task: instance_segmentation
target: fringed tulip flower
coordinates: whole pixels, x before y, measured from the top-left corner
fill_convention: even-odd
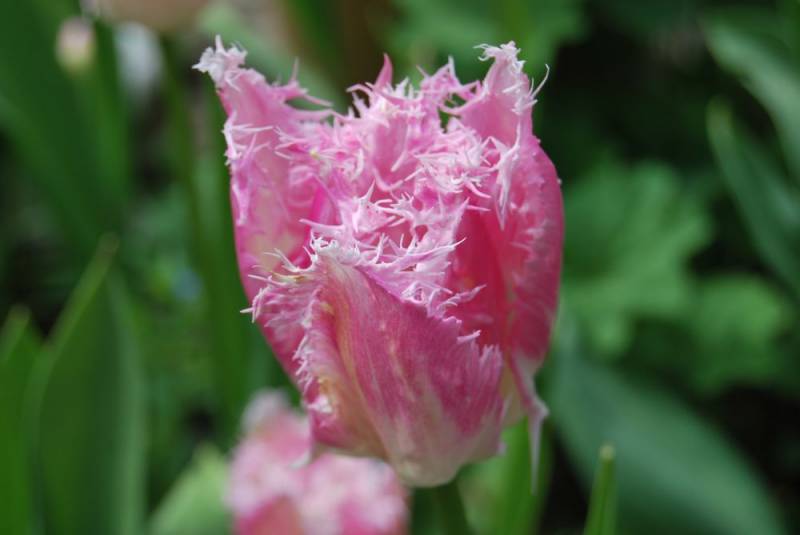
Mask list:
[[[342,116],[306,94],[293,77],[286,85],[268,84],[258,72],[243,68],[245,53],[235,48],[225,49],[218,40],[216,48],[207,50],[196,67],[212,76],[228,115],[225,127],[237,252],[244,287],[252,303],[252,313],[285,369],[297,383],[310,416],[315,450],[329,449],[387,460],[408,485],[431,486],[449,481],[464,463],[493,456],[500,450],[500,431],[526,414],[535,439],[545,411],[535,394],[532,377],[544,358],[557,303],[563,230],[561,193],[555,169],[532,132],[531,112],[537,95],[523,71],[514,44],[483,48],[483,58],[493,62],[483,82],[460,83],[450,62],[412,88],[407,79],[394,86],[388,57],[375,82],[352,87],[353,107]],[[291,100],[305,100],[321,109],[299,109],[289,105]]]
[[[310,456],[311,440],[308,423],[289,408],[279,394],[267,393],[253,400],[245,415],[246,436],[236,450],[231,468],[226,500],[234,515],[235,529],[238,535],[278,534],[283,535],[400,535],[406,532],[407,517],[406,492],[389,466],[377,460],[346,457],[327,453],[304,465]]]

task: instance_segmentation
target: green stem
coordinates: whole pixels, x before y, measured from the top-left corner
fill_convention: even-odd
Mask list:
[[[213,354],[212,361],[218,397],[219,439],[222,444],[229,444],[234,438],[240,413],[244,405],[244,382],[246,370],[240,360],[246,358],[246,352],[224,338],[222,332],[229,322],[236,322],[237,303],[226,303],[225,312],[230,317],[223,325],[214,315],[214,306],[219,304],[219,296],[226,291],[219,288],[220,275],[215,270],[220,261],[214,248],[213,229],[209,228],[207,219],[210,215],[203,210],[201,190],[197,175],[200,168],[195,157],[195,138],[188,101],[189,93],[185,78],[190,69],[180,58],[178,47],[174,40],[162,36],[160,42],[164,68],[164,97],[166,108],[169,165],[172,175],[183,187],[189,214],[191,249],[193,260],[203,284],[205,312]],[[218,225],[229,223],[217,220]]]
[[[442,533],[446,535],[467,535],[471,533],[466,517],[464,508],[460,493],[458,488],[457,479],[455,479],[444,485],[431,489],[431,491]]]

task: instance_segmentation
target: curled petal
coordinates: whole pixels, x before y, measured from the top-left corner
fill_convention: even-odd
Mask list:
[[[307,97],[304,91],[294,79],[285,85],[271,85],[256,71],[242,68],[246,53],[235,48],[225,49],[218,39],[215,49],[208,48],[195,68],[209,74],[214,81],[228,116],[223,131],[228,144],[227,154],[231,177],[231,197],[236,248],[241,277],[248,299],[254,299],[268,277],[280,262],[280,255],[299,261],[305,258],[303,247],[309,236],[309,228],[300,221],[312,217],[324,221],[327,207],[325,196],[313,176],[291,169],[289,158],[281,153],[280,147],[288,135],[299,135],[305,123],[315,123],[327,117],[327,112],[313,112],[298,110],[288,104],[289,100]],[[274,350],[291,374],[291,356],[302,335],[296,327],[293,333],[283,333],[279,338],[287,344],[275,344]],[[267,338],[277,339],[267,330]]]
[[[324,253],[312,267],[305,283],[316,287],[314,304],[309,310],[308,330],[296,356],[309,379],[304,395],[311,418],[314,439],[322,445],[363,455],[377,456],[387,460],[406,483],[421,486],[441,484],[451,479],[462,464],[494,455],[498,450],[506,403],[498,389],[503,364],[499,350],[494,346],[481,349],[474,339],[461,337],[458,320],[433,318],[420,306],[400,300],[357,268],[342,263]]]

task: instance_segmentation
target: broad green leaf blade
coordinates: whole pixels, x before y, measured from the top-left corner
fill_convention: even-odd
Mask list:
[[[795,292],[800,296],[800,194],[790,186],[764,154],[759,151],[757,143],[737,128],[727,106],[720,102],[714,102],[709,106],[707,120],[709,138],[723,178],[739,208],[754,241],[754,245],[761,255]]]
[[[138,337],[130,306],[122,285],[111,269],[116,245],[108,239],[102,241],[98,251],[60,317],[52,339],[51,358],[37,406],[39,429],[36,442],[36,461],[41,484],[41,496],[47,534],[135,535],[140,533],[144,501],[144,459],[146,444],[144,434],[144,399],[142,369],[137,345]]]
[[[795,179],[800,185],[800,97],[800,64],[790,51],[769,29],[778,27],[779,22],[776,15],[771,25],[764,24],[764,16],[751,16],[747,13],[740,13],[740,17],[732,16],[723,13],[711,18],[705,23],[705,32],[710,49],[716,59],[722,66],[741,78],[744,84],[767,109],[780,135],[786,157]],[[754,24],[755,19],[763,24]]]
[[[753,534],[768,535],[785,533],[768,493],[746,461],[724,437],[672,395],[656,385],[644,383],[579,355],[576,342],[563,335],[552,362],[553,368],[548,399],[552,410],[552,418],[571,458],[587,484],[591,479],[598,449],[605,443],[613,443],[617,453],[618,519],[620,532],[658,534],[663,533],[745,535]]]
[[[616,531],[616,507],[615,450],[611,445],[604,445],[600,450],[598,458],[598,467],[592,491],[585,535],[614,535]]]
[[[223,535],[230,532],[231,520],[223,502],[223,496],[227,470],[224,458],[212,447],[201,447],[197,452],[191,464],[175,484],[156,511],[151,523],[150,535]]]
[[[15,309],[10,314],[0,334],[0,471],[3,475],[3,481],[0,487],[0,533],[31,533],[35,531],[33,500],[31,481],[30,459],[27,452],[29,447],[24,408],[32,370],[41,350],[41,342],[30,325],[28,313]]]

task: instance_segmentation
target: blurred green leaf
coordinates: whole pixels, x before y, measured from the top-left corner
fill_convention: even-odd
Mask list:
[[[182,184],[189,213],[193,254],[203,285],[204,310],[207,322],[206,326],[212,347],[212,368],[217,387],[217,398],[220,420],[221,443],[226,446],[232,442],[238,428],[239,418],[252,391],[267,379],[250,366],[254,361],[250,350],[253,327],[241,311],[248,305],[239,279],[233,239],[228,189],[229,180],[224,160],[224,139],[221,133],[224,117],[217,97],[209,89],[206,94],[208,121],[213,131],[211,148],[205,157],[195,158],[190,112],[187,103],[187,88],[181,81],[181,66],[174,41],[162,38],[162,50],[166,68],[166,80],[165,87],[168,110],[173,176]]]
[[[530,464],[531,454],[526,420],[503,432],[504,454],[473,466],[470,472],[461,478],[467,512],[471,524],[476,527],[476,532],[485,534],[528,535],[538,532],[538,524],[543,511],[552,474],[552,441],[549,424],[543,427],[541,439],[539,465],[536,470],[537,477],[536,488],[531,487],[532,468]]]
[[[792,188],[755,142],[737,127],[728,107],[719,101],[709,105],[707,121],[709,138],[723,178],[739,208],[750,232],[756,248],[761,255],[795,292],[800,296],[800,193]]]
[[[101,98],[109,94],[106,86],[110,78],[116,75],[109,60],[113,55],[110,37],[102,34],[98,42],[100,65],[93,68],[99,78],[92,81],[70,80],[55,61],[55,30],[51,13],[45,13],[41,2],[10,2],[5,4],[0,22],[0,123],[14,142],[30,169],[77,258],[86,261],[90,256],[100,235],[105,231],[119,227],[125,198],[127,170],[119,137],[126,127],[117,123],[122,114],[119,99]],[[84,94],[91,88],[96,89],[93,99]],[[97,113],[87,114],[87,106],[96,107]]]
[[[417,488],[413,490],[411,509],[410,532],[416,535],[439,535],[440,533],[436,521],[436,512],[431,488]]]
[[[496,45],[514,40],[521,49],[521,57],[536,74],[543,72],[544,64],[553,62],[559,46],[580,37],[584,31],[583,0],[504,0],[500,2],[477,0],[462,2],[455,0],[395,0],[395,4],[404,15],[404,22],[389,31],[392,47],[400,55],[408,55],[411,63],[431,64],[451,54],[470,77],[478,74],[475,46],[482,44]]]
[[[608,444],[601,447],[598,457],[598,467],[591,493],[587,524],[584,531],[584,535],[614,535],[616,531],[616,501],[615,458],[616,454],[614,448]]]
[[[121,282],[111,269],[117,244],[105,238],[58,321],[52,339],[50,356],[42,370],[44,379],[34,411],[38,418],[39,429],[35,441],[35,456],[42,487],[41,494],[46,533],[57,534],[133,535],[140,533],[144,501],[144,397],[140,356],[137,345],[140,336],[134,323],[133,312]]]
[[[685,366],[696,389],[706,393],[714,393],[731,384],[746,382],[757,385],[779,377],[786,369],[780,352],[776,347],[778,339],[796,322],[790,303],[758,278],[740,275],[736,276],[723,276],[707,279],[700,287],[687,325],[695,341],[695,348],[690,355],[676,359]]]
[[[176,482],[153,516],[150,531],[151,535],[222,535],[230,532],[231,519],[223,503],[223,496],[227,470],[224,458],[213,448],[206,446],[197,450],[191,464]]]
[[[33,367],[41,351],[41,342],[31,326],[28,313],[15,308],[10,314],[0,334],[0,471],[3,475],[3,482],[0,486],[0,533],[23,534],[35,532],[31,483],[30,460],[28,456],[28,430],[24,418],[26,397]]]
[[[184,194],[183,199],[188,210],[190,227],[191,251],[203,285],[201,295],[207,298],[203,304],[206,318],[206,328],[213,347],[211,355],[217,392],[217,400],[222,438],[221,442],[226,443],[234,433],[239,412],[243,406],[245,393],[242,379],[246,367],[241,364],[241,359],[247,356],[241,349],[242,338],[232,340],[231,347],[220,347],[218,342],[225,337],[230,321],[222,317],[222,323],[215,324],[219,311],[214,308],[214,290],[218,286],[213,268],[218,261],[214,254],[224,259],[226,251],[222,249],[214,238],[220,234],[219,229],[209,228],[205,223],[209,216],[204,213],[204,208],[211,208],[211,216],[216,215],[223,203],[227,203],[227,195],[222,195],[214,207],[202,207],[198,188],[201,183],[196,178],[200,168],[195,157],[195,140],[188,103],[188,89],[184,82],[183,70],[178,41],[162,35],[160,43],[165,73],[164,94],[167,110],[167,132],[170,149],[167,153],[172,179],[182,186]],[[218,366],[217,362],[229,351],[233,357],[226,368]],[[206,177],[219,183],[219,176]],[[241,291],[230,296],[239,295]]]
[[[62,227],[75,246],[87,256],[100,233],[100,226],[85,189],[76,187],[86,168],[87,151],[83,134],[87,126],[76,105],[73,91],[54,59],[54,35],[47,31],[47,27],[34,2],[7,2],[0,20],[0,120],[40,182],[54,213],[58,215]]]
[[[794,57],[792,51],[773,32],[779,27],[777,14],[770,20],[771,13],[764,10],[746,10],[720,13],[706,20],[705,31],[710,50],[721,65],[739,77],[743,83],[764,106],[769,113],[778,131],[789,166],[796,181],[800,184],[800,100],[800,58]]]
[[[333,2],[320,2],[316,0],[290,0],[281,2],[284,9],[292,16],[287,22],[295,27],[295,30],[313,50],[314,56],[318,57],[319,64],[327,66],[329,72],[335,73],[342,71],[346,61],[340,38],[343,29],[339,26],[337,18],[337,5]],[[359,16],[355,13],[347,14],[352,17]]]
[[[521,50],[521,57],[528,62],[529,68],[538,69],[545,64],[553,62],[559,48],[565,43],[575,41],[583,35],[585,24],[583,13],[583,0],[504,0],[499,3],[502,15],[501,40],[515,39]]]
[[[704,397],[715,396],[736,386],[754,386],[775,391],[779,389],[792,395],[800,384],[800,364],[792,347],[789,336],[797,324],[797,314],[786,297],[758,276],[740,274],[709,276],[697,284],[690,307],[691,313],[673,322],[652,322],[644,325],[638,334],[632,354],[636,355],[637,363],[650,370],[658,370],[678,379]]]
[[[631,341],[634,320],[639,316],[663,318],[676,316],[684,311],[691,295],[691,281],[688,270],[688,258],[708,241],[710,232],[709,223],[697,199],[683,194],[677,177],[669,167],[653,163],[641,164],[631,169],[607,162],[566,192],[565,208],[566,212],[565,260],[563,291],[564,297],[584,325],[596,349],[606,355],[617,355],[627,348]]]
[[[639,381],[581,356],[575,337],[566,328],[561,330],[557,351],[552,360],[553,370],[548,398],[553,412],[553,420],[570,456],[586,482],[590,481],[598,449],[605,443],[613,443],[617,453],[618,515],[619,528],[621,532],[657,534],[662,533],[746,535],[757,533],[763,535],[785,533],[767,492],[744,458],[708,423],[701,419],[668,392],[656,385]]]
[[[696,8],[703,0],[651,0],[647,2],[640,2],[636,0],[606,0],[594,3],[602,14],[602,19],[610,21],[614,25],[639,38],[651,39],[661,33],[672,30],[679,26],[694,23]]]
[[[94,185],[110,212],[118,216],[128,203],[132,188],[132,165],[130,151],[128,107],[120,83],[116,49],[112,29],[100,21],[93,24],[96,42],[96,59],[85,74],[71,78],[77,87],[85,115],[91,117],[92,140],[97,157],[97,163],[100,183]],[[117,221],[113,221],[114,226],[121,224],[122,217]]]
[[[248,52],[248,66],[260,71],[272,79],[280,78],[287,81],[294,70],[295,58],[282,44],[277,42],[268,35],[260,35],[251,30],[238,12],[231,6],[224,3],[217,3],[204,11],[198,24],[210,39],[220,35],[227,47],[234,43]],[[326,100],[341,109],[344,102],[344,95],[333,87],[312,65],[304,63],[299,66],[297,74],[298,81],[314,96]]]

